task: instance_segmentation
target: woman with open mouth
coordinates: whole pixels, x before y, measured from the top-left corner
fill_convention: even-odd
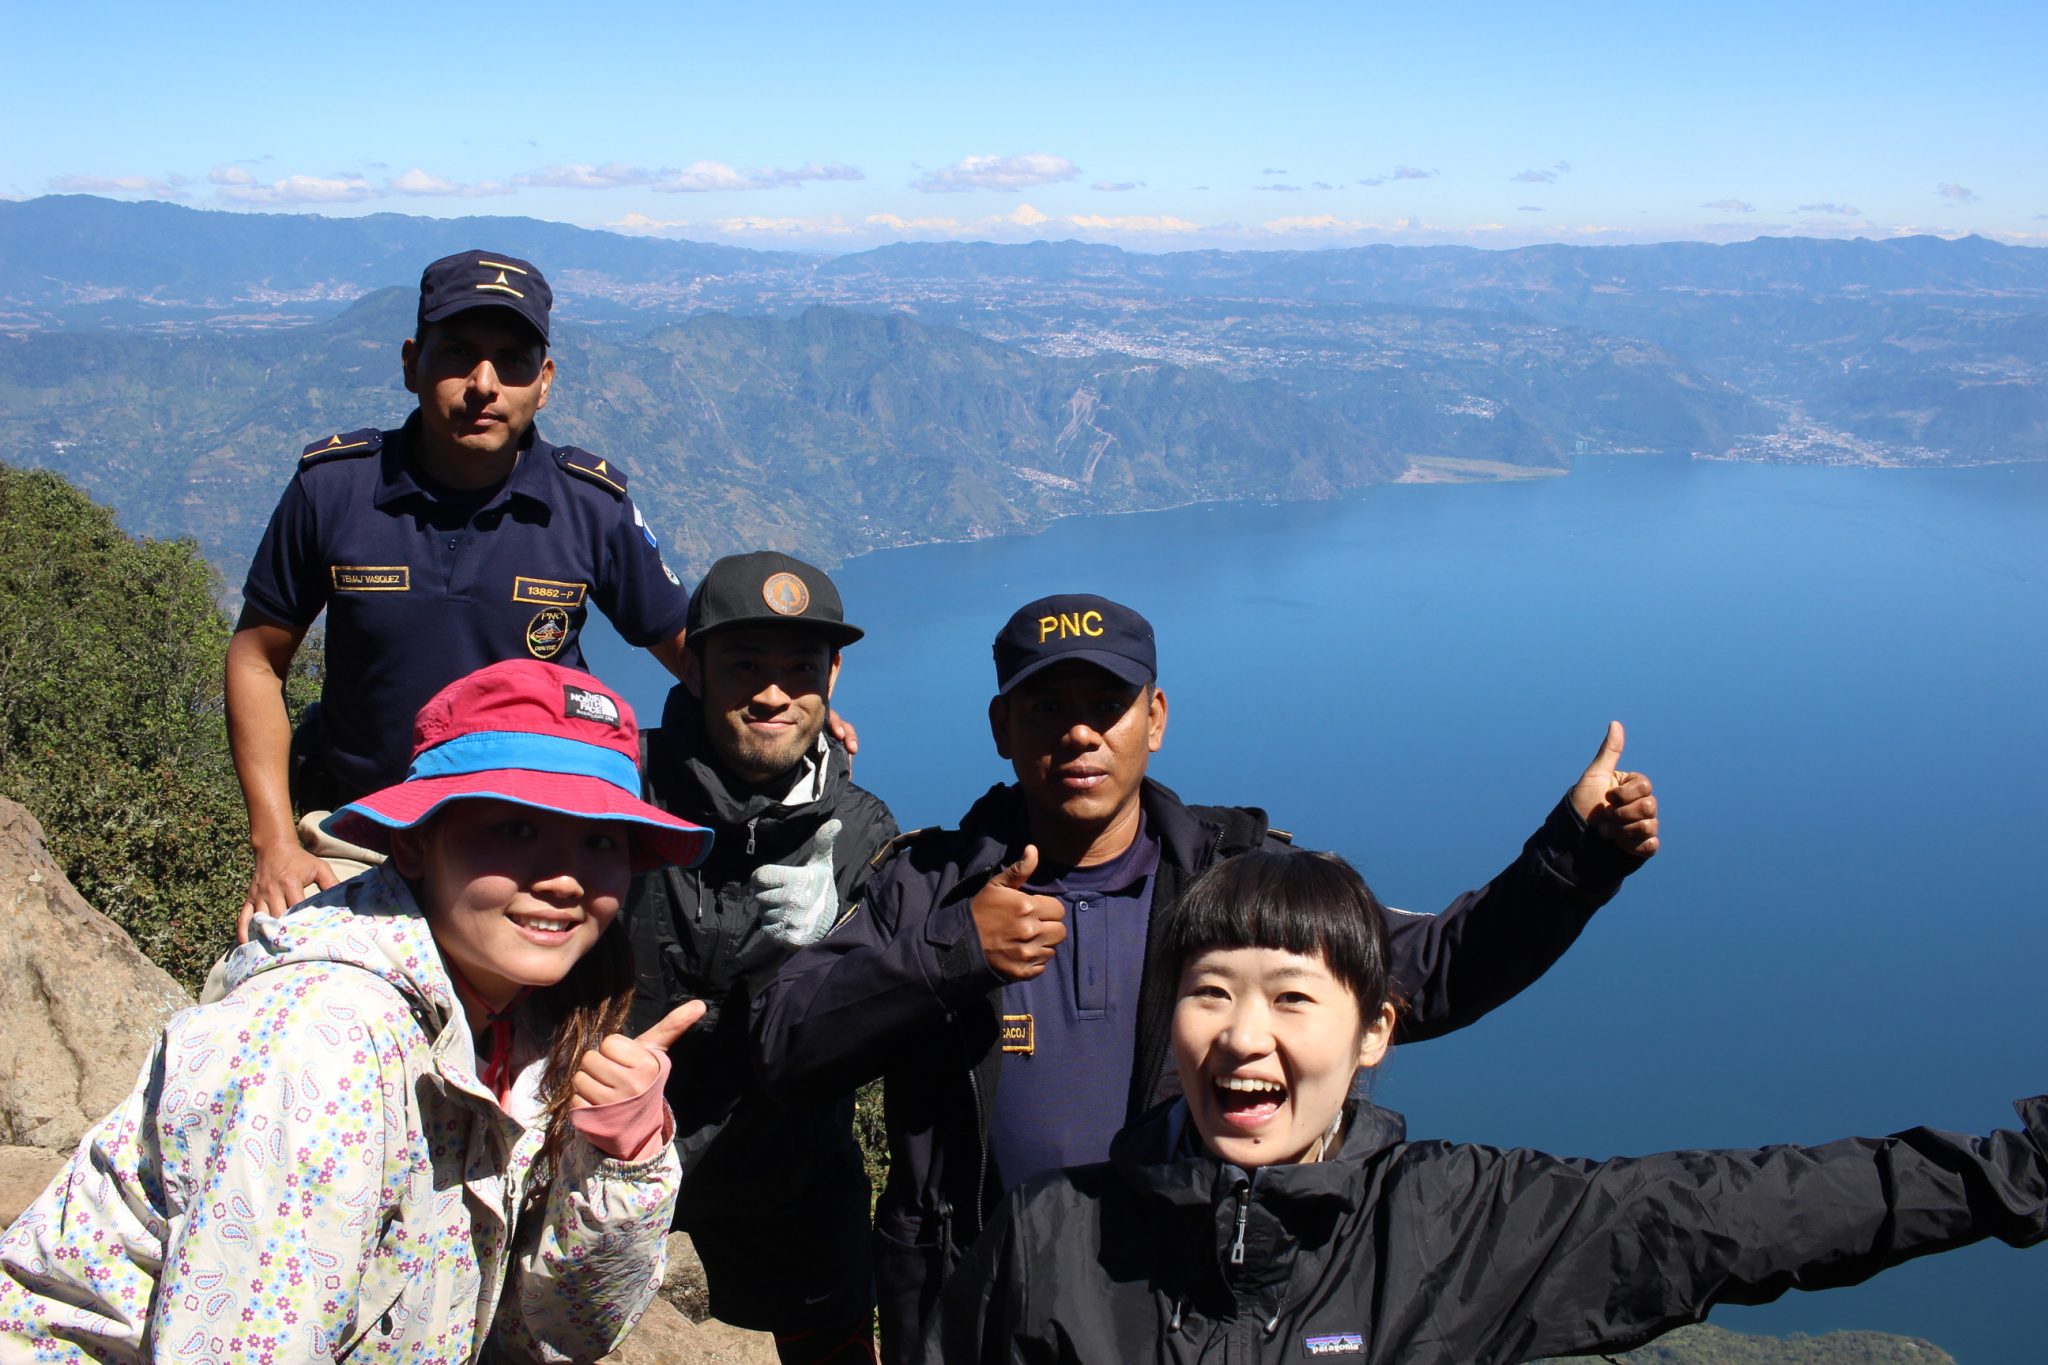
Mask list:
[[[1380,905],[1341,858],[1302,852],[1251,852],[1221,863],[1191,888],[1163,933],[1179,978],[1171,1041],[1182,1094],[1118,1134],[1109,1163],[1055,1173],[1016,1190],[949,1284],[925,1354],[935,1362],[1277,1361],[1328,1357],[1409,1365],[1493,1365],[1636,1346],[1723,1303],[1763,1303],[1788,1290],[1852,1285],[1904,1260],[1995,1237],[2020,1247],[2048,1238],[2048,1096],[2019,1103],[2024,1129],[1975,1138],[1924,1130],[1807,1148],[1680,1152],[1599,1162],[1438,1142],[1406,1143],[1400,1117],[1361,1098],[1357,1084],[1385,1057],[1395,1018]]]
[[[634,988],[630,950],[611,926],[635,870],[701,861],[710,834],[639,800],[638,735],[628,706],[594,677],[524,659],[490,666],[449,685],[418,713],[408,777],[334,813],[331,832],[390,855],[387,862],[256,925],[227,963],[228,995],[172,1017],[130,1097],[82,1141],[70,1164],[0,1240],[0,1361],[596,1360],[622,1339],[656,1292],[680,1176],[664,1094],[668,1047],[704,1010],[693,1001],[635,1039],[621,1032]]]

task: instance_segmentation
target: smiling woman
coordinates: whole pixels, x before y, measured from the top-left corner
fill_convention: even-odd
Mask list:
[[[597,1359],[626,1335],[657,1287],[680,1174],[663,1094],[668,1048],[704,1011],[693,1002],[634,1039],[621,1032],[633,989],[629,949],[611,927],[633,871],[701,859],[709,833],[640,801],[633,713],[594,677],[534,660],[482,668],[440,691],[417,716],[409,776],[340,810],[328,822],[344,838],[390,853],[389,861],[258,925],[227,963],[228,995],[172,1018],[134,1094],[85,1139],[71,1163],[0,1241],[0,1358],[240,1360],[260,1358]]]
[[[1166,927],[1165,950],[1179,968],[1172,1045],[1183,1094],[1120,1133],[1108,1164],[1057,1173],[1016,1190],[952,1280],[925,1352],[930,1360],[1165,1361],[1336,1356],[1407,1365],[1486,1365],[1633,1347],[1722,1303],[1763,1303],[1791,1289],[1858,1283],[1892,1264],[1991,1237],[2026,1246],[2048,1238],[2048,1096],[2020,1104],[2025,1129],[1971,1138],[1925,1130],[1816,1147],[1681,1153],[1598,1162],[1443,1143],[1405,1143],[1400,1117],[1359,1098],[1356,1085],[1384,1057],[1398,1007],[1389,994],[1383,909],[1351,867],[1332,855],[1258,850],[1221,863],[1192,887]]]

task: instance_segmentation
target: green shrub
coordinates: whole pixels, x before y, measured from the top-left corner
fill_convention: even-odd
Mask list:
[[[52,854],[86,899],[128,931],[147,955],[191,987],[229,942],[250,871],[245,815],[226,743],[222,669],[229,624],[216,603],[217,578],[190,541],[140,541],[121,532],[110,513],[53,473],[0,468],[0,794],[24,804],[44,826]]]

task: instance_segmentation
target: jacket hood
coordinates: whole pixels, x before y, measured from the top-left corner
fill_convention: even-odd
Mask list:
[[[789,804],[773,796],[746,792],[711,750],[703,723],[701,701],[679,682],[669,690],[658,731],[649,737],[650,748],[658,750],[661,759],[645,765],[657,801],[664,809],[689,812],[692,820],[707,824],[719,837],[713,848],[731,847],[730,833],[767,816],[778,820],[816,805],[831,806],[841,789],[850,784],[850,762],[841,744],[827,731],[821,732],[824,778],[815,801]]]
[[[299,964],[344,964],[370,972],[400,992],[429,1037],[438,1040],[435,1050],[459,1058],[474,1057],[467,1021],[426,920],[407,884],[387,863],[341,883],[296,906],[285,917],[255,916],[248,941],[231,952],[224,968],[229,993],[259,976]]]

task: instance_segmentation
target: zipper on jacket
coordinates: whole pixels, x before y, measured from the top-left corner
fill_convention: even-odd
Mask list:
[[[745,851],[749,856],[756,853],[756,828],[759,818],[758,816],[748,822],[747,828],[748,838]]]
[[[979,1150],[979,1163],[974,1195],[975,1224],[977,1235],[985,1231],[985,1190],[987,1169],[989,1161],[988,1132],[978,1075],[971,1068],[967,1074],[974,1106]]]
[[[1240,1181],[1234,1186],[1234,1192],[1239,1202],[1235,1225],[1235,1234],[1229,1255],[1231,1265],[1242,1265],[1245,1260],[1245,1244],[1250,1204],[1248,1182]]]

